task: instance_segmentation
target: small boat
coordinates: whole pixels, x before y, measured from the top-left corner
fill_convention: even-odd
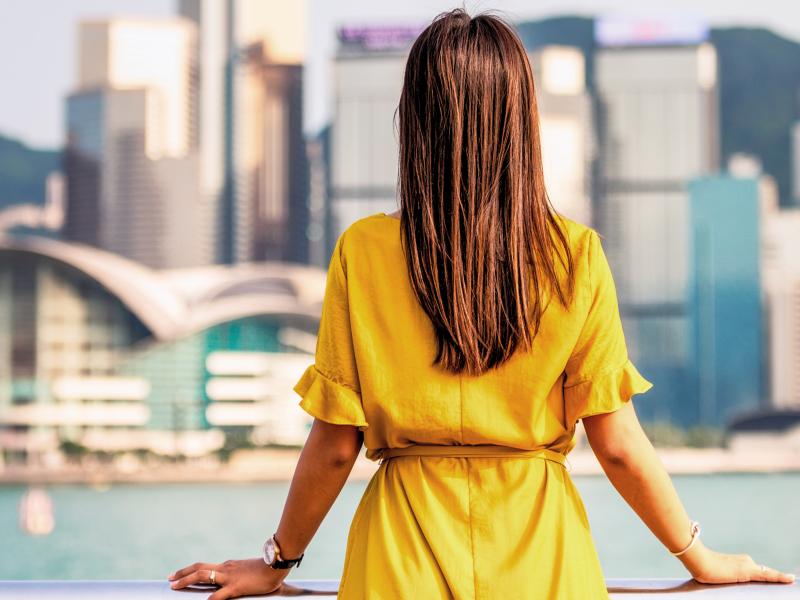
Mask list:
[[[31,535],[46,535],[52,532],[55,523],[52,500],[45,490],[41,488],[34,487],[27,490],[20,500],[19,509],[20,526],[22,530]]]

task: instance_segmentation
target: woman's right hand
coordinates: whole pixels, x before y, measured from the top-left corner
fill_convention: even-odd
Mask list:
[[[725,554],[714,551],[700,544],[699,547],[689,550],[686,557],[683,561],[693,578],[700,583],[712,584],[739,583],[754,581],[782,583],[792,583],[796,580],[793,574],[785,573],[766,566],[762,569],[762,565],[754,561],[749,554]]]

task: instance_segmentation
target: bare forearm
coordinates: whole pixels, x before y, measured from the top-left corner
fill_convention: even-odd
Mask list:
[[[690,520],[664,467],[638,420],[633,403],[627,402],[616,411],[592,415],[582,420],[589,443],[612,484],[657,538],[671,551],[676,552],[685,549],[691,540]],[[677,557],[697,581],[704,583],[731,583],[753,581],[769,581],[792,583],[793,576],[756,563],[749,554],[722,554],[705,547],[699,538],[695,538],[693,546]]]
[[[312,428],[297,465],[281,520],[276,534],[282,559],[298,558],[304,551],[347,479],[363,442],[363,434],[354,426],[329,424],[315,419]],[[222,587],[213,594],[211,598],[232,598],[273,593],[279,589],[289,570],[281,568],[270,568],[260,557],[244,560],[229,560],[219,564],[197,562],[170,575],[172,589],[181,589],[193,583],[206,582],[216,583]]]
[[[629,441],[629,451],[621,458],[614,460],[598,455],[598,459],[612,484],[645,524],[669,551],[680,551],[691,541],[690,528],[690,519],[666,470],[649,440],[643,432],[636,432]],[[690,550],[678,557],[691,572],[698,568],[704,552],[701,542],[698,538]]]
[[[352,457],[332,454],[324,439],[312,433],[300,456],[292,481],[287,499],[276,535],[284,558],[295,558],[304,552],[344,485],[352,469],[360,447],[360,439],[357,447],[353,447]]]
[[[683,550],[691,540],[689,529],[690,520],[665,469],[645,434],[634,435],[630,448],[635,450],[624,460],[607,460],[597,455],[611,482],[642,520],[665,546],[672,551]],[[686,552],[677,557],[697,581],[710,584],[741,583],[752,581],[762,581],[792,583],[795,576],[758,563],[748,554],[723,554],[707,548],[698,538]]]

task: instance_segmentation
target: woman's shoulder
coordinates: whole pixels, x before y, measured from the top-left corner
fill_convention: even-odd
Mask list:
[[[600,237],[599,233],[592,227],[569,218],[563,215],[556,213],[556,220],[568,242],[573,259],[580,257],[585,258],[588,256],[595,244],[599,243]]]
[[[379,212],[360,217],[354,220],[345,228],[344,233],[351,235],[357,235],[361,233],[374,231],[376,227],[380,227],[386,225],[399,224],[399,219],[390,216],[383,212]]]
[[[339,242],[342,247],[342,251],[346,251],[348,247],[355,248],[363,248],[369,239],[384,238],[392,231],[396,232],[399,225],[400,221],[381,212],[372,214],[358,218],[351,222],[342,232],[339,237]]]
[[[334,252],[338,252],[340,262],[346,267],[348,261],[356,260],[360,257],[369,257],[372,261],[385,253],[376,250],[390,247],[392,238],[399,240],[398,230],[399,220],[382,213],[374,213],[354,220],[342,230],[337,239],[334,248]]]

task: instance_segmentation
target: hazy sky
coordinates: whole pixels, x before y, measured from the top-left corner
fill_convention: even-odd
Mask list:
[[[169,15],[174,13],[175,2],[170,0],[3,0],[0,6],[0,124],[0,133],[12,136],[38,147],[56,147],[63,141],[63,98],[71,89],[75,75],[75,34],[77,23],[84,18],[124,15]],[[315,131],[326,122],[330,109],[329,62],[336,45],[335,28],[342,24],[425,23],[439,12],[462,5],[472,12],[495,8],[513,21],[565,14],[598,14],[621,11],[631,6],[631,0],[361,0],[309,0],[309,10],[305,116],[305,131]],[[655,10],[698,10],[713,25],[754,25],[768,27],[789,38],[800,40],[800,3],[795,0],[761,0],[756,2],[736,0],[639,0],[637,6]],[[268,2],[295,0],[262,0]]]

